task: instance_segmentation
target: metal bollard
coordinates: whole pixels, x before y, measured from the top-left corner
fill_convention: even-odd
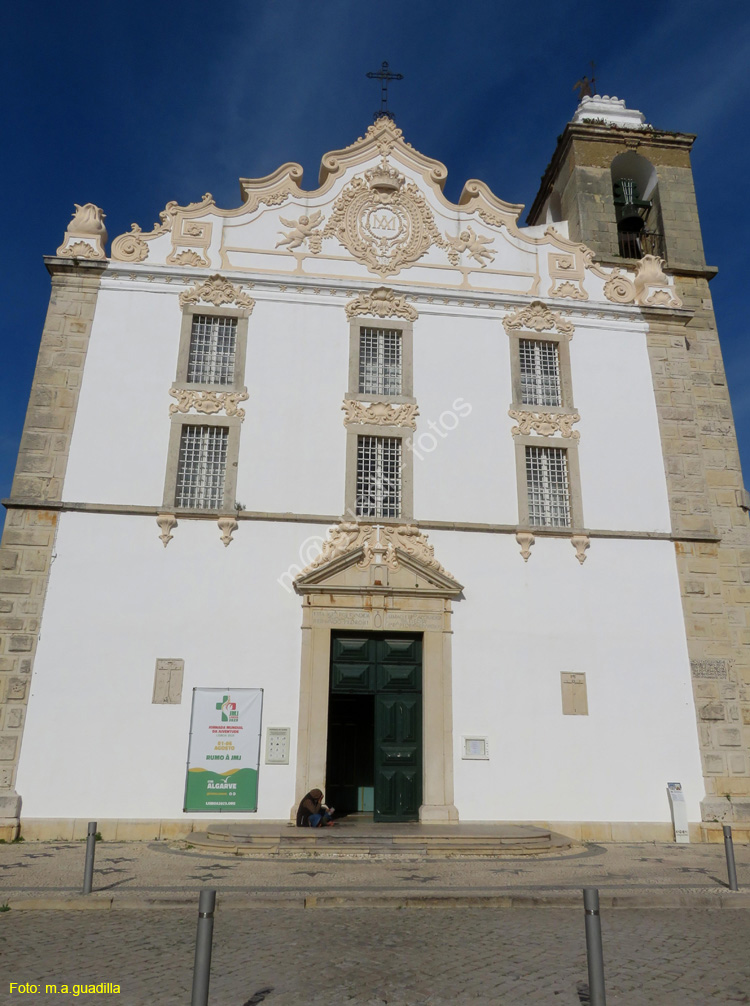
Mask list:
[[[734,853],[731,825],[723,825],[723,832],[728,874],[729,886],[732,891],[739,891]]]
[[[606,1006],[601,929],[601,923],[599,909],[599,893],[597,888],[583,888],[586,938],[589,985],[590,1006]]]
[[[88,822],[83,888],[83,894],[87,894],[91,893],[92,889],[94,866],[97,825],[97,822]]]
[[[203,889],[200,893],[193,980],[191,1006],[207,1006],[208,1000],[212,947],[213,924],[216,896],[216,890]]]

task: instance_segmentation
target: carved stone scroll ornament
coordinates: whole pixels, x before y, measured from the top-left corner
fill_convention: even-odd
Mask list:
[[[238,523],[234,518],[228,517],[219,518],[217,522],[219,529],[221,532],[221,540],[225,547],[227,547],[233,539],[233,534],[238,528]]]
[[[62,244],[57,250],[56,255],[63,257],[72,257],[101,260],[107,258],[104,245],[107,239],[107,232],[104,223],[105,215],[102,209],[91,203],[82,204],[75,204],[73,216],[66,230]]]
[[[416,525],[383,525],[361,524],[354,522],[342,522],[329,529],[329,539],[324,542],[321,552],[299,575],[303,575],[347,553],[361,547],[365,551],[357,567],[365,569],[374,562],[384,564],[395,571],[400,565],[398,551],[403,552],[450,579],[456,579],[442,567],[434,556],[434,547],[429,544],[426,537]]]
[[[360,294],[346,305],[346,314],[349,319],[361,316],[371,315],[381,318],[395,317],[414,322],[418,317],[418,311],[402,297],[396,295],[394,291],[386,287],[379,287]]]
[[[408,427],[416,429],[416,417],[420,414],[417,405],[408,403],[397,405],[379,402],[368,404],[359,401],[345,400],[341,408],[345,412],[344,425],[357,424]]]
[[[605,297],[613,303],[622,304],[626,304],[633,303],[635,299],[635,288],[634,284],[630,278],[621,273],[619,269],[615,267],[604,285],[604,291]]]
[[[445,248],[447,243],[437,229],[432,213],[422,193],[415,183],[409,182],[384,157],[381,164],[352,179],[337,199],[322,236],[337,238],[353,257],[371,271],[384,276],[393,275],[416,262],[434,245]]]
[[[210,303],[217,307],[228,304],[233,304],[247,309],[251,314],[256,302],[227,279],[215,274],[204,282],[180,294],[179,303],[183,307],[189,304],[197,304],[202,301]]]
[[[240,392],[218,392],[181,389],[172,387],[168,394],[177,400],[175,404],[169,405],[169,414],[186,413],[193,409],[197,412],[208,415],[215,415],[222,411],[228,416],[234,416],[241,420],[245,419],[245,410],[238,407],[238,403],[249,399],[249,395],[246,389]]]
[[[130,233],[123,234],[114,239],[111,250],[113,260],[135,263],[143,262],[147,257],[149,250],[147,243],[142,236],[143,232],[139,225],[132,223]]]
[[[651,255],[645,255],[638,263],[634,284],[635,290],[635,303],[644,306],[678,308],[682,307],[682,301],[675,295],[663,270],[664,261],[659,257]]]
[[[535,536],[529,532],[517,532],[515,537],[517,542],[521,547],[521,555],[526,563],[531,555],[531,548],[535,542]]]
[[[511,434],[515,437],[522,435],[529,435],[535,432],[543,436],[551,436],[558,432],[565,438],[578,440],[581,432],[572,430],[572,425],[580,421],[580,415],[576,413],[570,414],[540,413],[510,409],[507,414],[512,418],[518,420],[519,425],[512,427]]]
[[[586,558],[585,552],[590,546],[590,540],[588,536],[584,535],[575,535],[571,537],[571,542],[576,552],[576,557],[581,565],[585,562]]]
[[[165,548],[174,536],[170,533],[177,525],[177,520],[174,514],[159,514],[156,518],[157,524],[161,532],[159,536],[162,541]]]
[[[538,332],[552,331],[564,335],[571,339],[574,332],[574,326],[572,322],[564,318],[558,313],[550,309],[540,301],[535,301],[525,307],[516,309],[516,311],[504,318],[503,324],[507,332],[529,329]]]

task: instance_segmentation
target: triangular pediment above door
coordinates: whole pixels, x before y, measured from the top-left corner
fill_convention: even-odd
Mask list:
[[[434,559],[434,550],[423,533],[415,525],[377,525],[348,522],[342,522],[331,529],[320,554],[294,581],[295,590],[301,594],[333,592],[339,594],[384,593],[415,596],[458,597],[464,587]]]

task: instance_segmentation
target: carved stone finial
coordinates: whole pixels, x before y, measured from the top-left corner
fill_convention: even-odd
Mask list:
[[[105,243],[107,239],[107,232],[104,223],[105,215],[102,209],[91,203],[75,204],[75,210],[66,230],[62,244],[57,250],[56,255],[63,257],[72,257],[90,259],[106,259]]]
[[[645,255],[639,260],[634,282],[635,292],[635,303],[644,306],[678,308],[682,307],[682,301],[675,295],[674,291],[669,285],[669,281],[663,271],[664,262],[661,258],[651,255]]]
[[[517,532],[515,537],[517,542],[521,547],[521,555],[526,563],[531,555],[531,548],[535,542],[535,536],[529,532]]]
[[[576,557],[581,565],[585,562],[586,558],[585,552],[590,546],[590,538],[586,535],[575,535],[571,537],[571,542],[576,552]]]
[[[161,532],[159,536],[162,541],[165,548],[174,536],[170,533],[177,525],[177,520],[174,514],[159,514],[156,518],[157,524]]]
[[[234,518],[228,517],[218,519],[217,523],[221,533],[221,540],[226,548],[233,539],[233,534],[238,528],[238,523]]]

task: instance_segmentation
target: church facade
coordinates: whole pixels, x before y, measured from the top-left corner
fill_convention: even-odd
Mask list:
[[[468,181],[457,204],[445,199],[446,167],[412,148],[389,117],[380,118],[354,144],[323,156],[318,188],[303,190],[300,165],[286,164],[264,179],[241,179],[241,206],[221,209],[209,194],[185,207],[170,202],[150,232],[136,226],[110,243],[99,207],[79,205],[55,255],[45,259],[53,286],[1,548],[0,813],[5,837],[78,837],[92,818],[109,837],[174,837],[204,828],[209,820],[289,820],[303,794],[317,786],[338,809],[373,814],[376,821],[524,821],[595,840],[672,838],[667,783],[681,783],[693,840],[715,839],[725,821],[746,837],[750,813],[750,523],[709,288],[689,162],[693,136],[656,130],[616,98],[585,97],[560,138],[525,227],[518,222],[523,207],[502,202],[481,181]]]

